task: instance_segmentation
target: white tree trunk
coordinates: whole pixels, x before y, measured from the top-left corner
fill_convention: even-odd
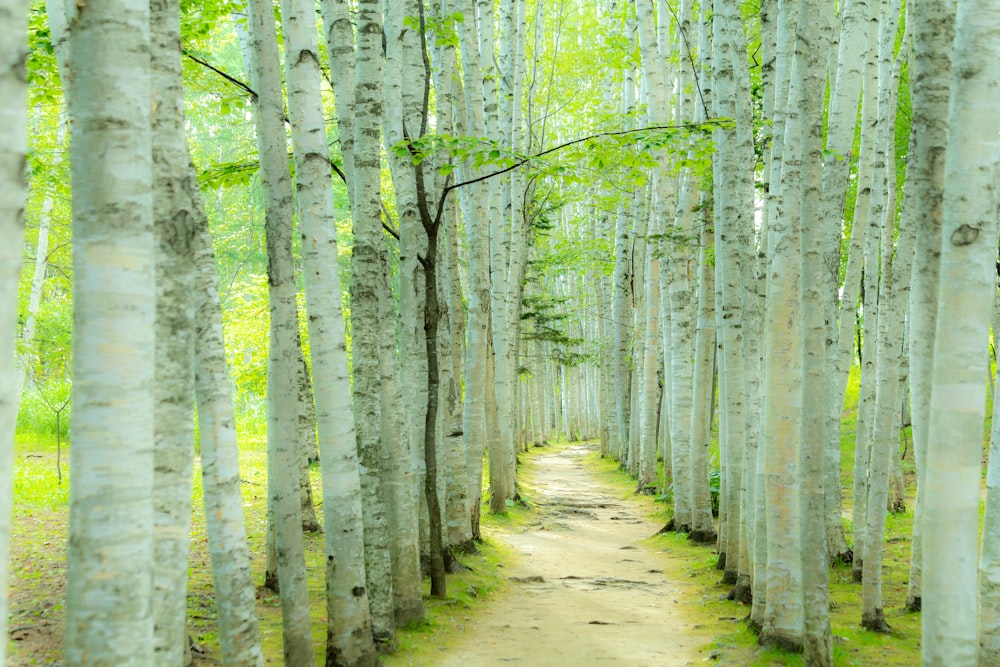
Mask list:
[[[469,470],[470,508],[474,536],[479,537],[479,500],[481,496],[483,447],[487,439],[487,367],[490,293],[489,286],[488,228],[485,224],[485,186],[476,185],[463,189],[463,212],[466,223],[467,243],[469,256],[468,311],[468,339],[465,364],[466,391],[463,429]],[[486,132],[485,123],[483,80],[480,49],[477,36],[475,4],[470,0],[465,0],[456,4],[464,19],[458,25],[463,67],[466,133],[471,136],[484,136]],[[466,177],[479,174],[462,168],[461,173]]]
[[[71,464],[73,471],[67,563],[66,661],[70,664],[141,666],[153,664],[153,421],[155,291],[150,114],[149,4],[139,2],[109,2],[86,6],[69,5],[72,93],[70,97],[74,227],[74,368]]]
[[[190,538],[192,471],[194,451],[194,277],[193,246],[195,230],[194,199],[200,196],[197,180],[192,178],[184,128],[185,118],[180,53],[180,6],[175,0],[157,0],[150,3],[151,19],[153,214],[158,245],[156,259],[157,303],[156,363],[154,391],[154,598],[154,659],[157,664],[183,665],[187,637],[186,618],[188,555]]]
[[[379,290],[388,291],[383,266],[384,245],[381,229],[381,194],[380,127],[384,105],[382,45],[382,3],[378,0],[366,0],[359,3],[355,77],[354,160],[352,213],[354,233],[351,266],[352,359],[355,418],[364,502],[362,508],[365,521],[364,539],[367,587],[376,642],[392,646],[395,636],[393,592],[387,516],[381,493],[381,370],[379,356]]]
[[[749,109],[749,78],[745,66],[745,44],[738,12],[732,3],[715,2],[713,22],[713,47],[714,115],[736,119],[736,132],[717,130],[716,137],[717,153],[713,164],[715,189],[714,220],[716,255],[716,283],[719,296],[716,313],[720,354],[719,362],[720,424],[725,423],[725,433],[720,432],[720,447],[724,447],[727,473],[723,480],[727,531],[724,552],[725,582],[736,585],[732,597],[743,604],[750,601],[751,567],[747,528],[752,515],[752,503],[748,502],[748,477],[755,468],[748,465],[747,366],[744,349],[749,327],[745,319],[746,304],[756,296],[747,279],[752,261],[752,175],[737,166],[753,158]]]
[[[298,425],[298,357],[295,344],[298,333],[298,321],[292,251],[292,227],[293,205],[291,176],[288,168],[280,62],[272,4],[263,0],[248,2],[249,20],[249,47],[251,79],[258,94],[255,108],[258,150],[265,202],[265,232],[267,241],[270,323],[267,380],[267,405],[268,497],[274,508],[269,517],[273,526],[282,611],[284,656],[287,664],[311,664],[313,657],[301,516],[301,493],[298,476],[299,450]],[[324,507],[331,506],[331,499],[324,496]],[[317,350],[323,350],[322,344],[314,340]]]
[[[870,417],[874,383],[869,381],[874,371],[877,313],[877,271],[873,268],[879,265],[877,221],[871,214],[871,187],[876,158],[877,98],[877,21],[872,21],[869,28],[870,47],[866,56],[861,115],[860,154],[857,179],[862,185],[856,194],[853,224],[860,232],[860,283],[862,310],[865,316],[862,323],[861,374],[855,447],[852,518],[854,535],[853,574],[854,581],[861,582],[866,538],[867,504],[867,474],[870,455]],[[842,386],[846,388],[849,361],[853,355],[855,331],[858,316],[857,303],[847,298],[854,290],[853,284],[846,286],[841,312],[840,347],[840,366]],[[852,232],[852,251],[854,247],[854,237],[858,232]],[[849,320],[854,323],[849,328],[845,327]]]
[[[927,439],[930,408],[931,371],[937,315],[943,191],[944,185],[944,157],[947,138],[947,117],[951,80],[951,50],[954,34],[955,3],[916,1],[910,12],[913,39],[911,60],[912,94],[912,132],[920,138],[910,156],[914,163],[907,171],[907,190],[913,192],[916,199],[913,209],[918,210],[914,264],[919,270],[912,271],[910,301],[909,349],[911,374],[910,397],[914,454],[918,478],[907,602],[907,609],[920,610],[922,602],[921,590],[923,553],[922,545]]]
[[[988,340],[991,311],[995,294],[997,243],[996,172],[1000,148],[1000,118],[995,111],[1000,102],[1000,84],[994,64],[1000,57],[1000,5],[972,0],[958,5],[955,28],[954,77],[949,107],[940,273],[925,476],[927,497],[922,518],[924,563],[922,629],[923,665],[977,665],[978,641],[977,569],[974,557],[978,546],[978,511],[980,499],[982,429],[984,425],[987,360],[983,352]]]
[[[698,543],[713,543],[717,538],[713,516],[709,483],[709,444],[714,396],[716,334],[715,317],[715,286],[714,267],[709,265],[708,254],[713,247],[713,235],[706,230],[710,223],[706,219],[702,223],[701,246],[699,261],[698,297],[693,380],[694,398],[691,413],[690,437],[691,495],[692,522],[689,538]]]
[[[194,244],[196,315],[196,393],[205,512],[219,626],[219,638],[223,664],[241,667],[260,667],[264,664],[259,635],[255,589],[252,578],[242,505],[237,436],[230,382],[226,360],[215,263],[208,222],[199,205],[196,210],[197,233]]]
[[[7,637],[8,601],[7,588],[12,492],[13,450],[19,388],[15,382],[15,334],[17,319],[17,297],[20,270],[24,212],[26,203],[25,163],[27,150],[26,91],[24,63],[27,53],[26,27],[29,3],[25,0],[4,0],[0,5],[0,34],[6,35],[0,50],[0,167],[0,234],[6,241],[0,248],[0,341],[0,589],[3,593],[0,603],[0,637]],[[0,648],[0,663],[6,663],[6,641]]]
[[[852,151],[859,99],[863,78],[868,32],[867,23],[871,21],[874,3],[864,0],[852,0],[843,4],[839,17],[841,26],[836,68],[831,74],[835,81],[831,86],[827,128],[826,152],[830,157],[824,160],[823,187],[820,214],[824,220],[840,219],[843,213],[853,155]],[[828,374],[838,379],[838,390],[831,395],[826,407],[827,414],[825,458],[826,524],[829,552],[832,559],[846,559],[849,553],[844,534],[842,515],[840,436],[841,416],[854,336],[860,254],[854,243],[855,237],[860,244],[862,234],[852,234],[848,261],[854,260],[853,266],[849,264],[845,277],[842,306],[839,310],[845,317],[838,322],[837,292],[824,293],[831,330],[828,336]],[[836,283],[839,279],[842,234],[838,233],[825,240],[823,260],[826,264],[830,283]],[[841,370],[838,353],[845,341],[847,363]],[[864,230],[864,225],[858,225],[853,230]]]
[[[881,156],[877,161],[872,187],[872,218],[879,226],[882,236],[881,279],[879,285],[877,323],[877,341],[867,340],[866,345],[877,344],[874,395],[870,433],[866,535],[863,566],[863,602],[862,627],[879,632],[888,631],[882,608],[882,561],[889,482],[890,460],[898,446],[898,397],[902,390],[899,371],[903,349],[904,304],[908,294],[912,253],[907,227],[900,226],[898,248],[894,248],[896,199],[894,166],[896,87],[899,72],[891,71],[894,43],[900,8],[898,2],[883,3],[880,17],[878,130],[876,137],[876,149]],[[894,249],[900,260],[893,260]]]
[[[803,586],[802,575],[800,481],[802,353],[800,278],[801,255],[800,242],[803,167],[806,157],[802,136],[816,119],[808,116],[802,102],[808,91],[802,65],[801,45],[797,38],[799,5],[793,2],[778,2],[777,80],[775,88],[775,117],[779,120],[783,137],[779,159],[772,153],[771,193],[775,198],[775,216],[769,220],[770,262],[767,281],[763,428],[765,509],[767,520],[767,574],[766,611],[760,643],[801,650],[803,638]],[[775,133],[777,138],[779,123],[775,121]]]

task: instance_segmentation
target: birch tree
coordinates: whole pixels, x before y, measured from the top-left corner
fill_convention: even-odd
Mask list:
[[[882,610],[881,574],[886,510],[888,500],[890,459],[898,441],[898,398],[902,390],[900,370],[903,341],[903,304],[907,298],[912,249],[908,247],[909,231],[905,226],[900,226],[898,251],[893,241],[896,228],[894,130],[898,71],[892,71],[892,58],[900,8],[894,3],[883,3],[878,51],[880,70],[878,128],[876,136],[877,150],[882,157],[877,161],[872,186],[872,216],[881,234],[882,255],[879,286],[876,340],[869,340],[866,345],[877,345],[875,387],[869,441],[870,456],[866,527],[867,544],[864,549],[862,627],[881,632],[889,631]]]
[[[401,279],[399,317],[388,317],[395,312],[394,298],[387,282],[390,270],[382,236],[377,228],[371,230],[371,242],[378,264],[378,280],[374,282],[378,292],[379,312],[378,322],[383,326],[381,359],[383,366],[381,413],[383,425],[383,471],[390,526],[396,620],[401,625],[419,619],[423,614],[421,582],[420,513],[424,464],[422,440],[426,393],[426,366],[420,353],[422,338],[419,297],[420,269],[413,249],[418,231],[415,183],[403,160],[390,151],[390,165],[396,197],[399,225],[400,268],[410,279]],[[385,144],[389,145],[403,140],[404,126],[423,125],[422,107],[416,104],[426,87],[402,86],[404,80],[411,81],[427,74],[418,67],[422,35],[406,26],[405,17],[419,14],[414,3],[390,3],[387,9],[384,29],[386,34],[385,79],[382,125]],[[369,205],[370,224],[376,223],[379,213]],[[371,187],[375,188],[377,171],[369,176]],[[400,328],[399,356],[397,360],[397,324]],[[377,50],[372,57],[378,59]]]
[[[199,201],[195,200],[196,235],[193,249],[195,266],[196,322],[195,392],[198,409],[199,438],[206,521],[213,578],[215,603],[218,613],[220,647],[224,665],[259,667],[263,665],[256,605],[256,593],[252,578],[243,512],[235,416],[226,361],[214,255],[207,220]]]
[[[814,214],[822,195],[823,98],[826,68],[824,58],[832,30],[829,4],[812,0],[799,0],[800,27],[797,31],[789,94],[788,133],[789,145],[797,144],[802,165],[797,191],[784,192],[785,196],[798,197],[799,253],[799,296],[801,307],[801,407],[799,466],[801,470],[800,509],[803,520],[800,526],[803,606],[803,646],[805,663],[819,667],[833,666],[833,643],[830,624],[828,532],[823,521],[815,520],[825,515],[825,458],[823,447],[828,441],[823,430],[828,426],[824,409],[828,400],[825,334],[827,309],[823,292],[832,287],[828,268],[822,259],[829,237],[839,238],[839,216],[815,219]],[[801,120],[796,119],[793,105],[799,109]]]
[[[795,38],[801,5],[790,2],[778,2],[778,38],[775,113],[784,120],[779,127],[783,137],[779,158],[771,151],[772,193],[775,197],[776,215],[769,222],[769,267],[767,278],[763,432],[767,534],[767,578],[766,611],[760,641],[801,651],[803,630],[801,524],[799,463],[801,436],[802,405],[799,396],[802,373],[801,304],[799,291],[801,191],[804,146],[798,140],[812,121],[803,105],[806,68],[801,58],[794,60],[799,44]],[[796,64],[801,68],[793,75],[790,71]]]
[[[982,353],[988,339],[995,285],[997,239],[996,170],[1000,147],[1000,117],[993,111],[1000,102],[1000,82],[991,63],[1000,57],[1000,8],[991,3],[969,2],[957,5],[953,59],[953,81],[949,106],[937,320],[934,348],[925,476],[926,490],[922,534],[934,537],[923,541],[923,576],[922,651],[924,665],[970,666],[978,663],[977,570],[973,555],[977,551],[982,429],[985,415],[986,356]]]
[[[153,426],[148,416],[153,412],[155,294],[150,113],[150,16],[148,3],[108,1],[86,6],[69,5],[71,82],[68,114],[71,120],[74,238],[74,369],[71,464],[73,469],[67,562],[66,661],[72,664],[145,665],[153,663],[153,555]]]
[[[943,198],[949,103],[951,83],[952,44],[954,37],[955,2],[925,2],[919,0],[911,8],[912,59],[911,63],[912,129],[916,142],[911,154],[912,164],[907,170],[907,187],[912,190],[915,200],[914,209],[920,213],[915,222],[916,243],[910,297],[909,351],[911,374],[910,393],[914,455],[917,471],[917,496],[915,505],[907,609],[918,610],[922,607],[923,517],[928,428],[930,409],[931,366],[936,328]]]
[[[365,558],[369,599],[372,611],[374,636],[378,641],[393,642],[395,634],[391,565],[389,559],[387,525],[380,480],[381,420],[380,391],[381,369],[379,360],[378,287],[385,282],[381,225],[381,188],[380,129],[384,103],[382,45],[382,2],[365,0],[359,4],[355,71],[353,195],[352,212],[354,235],[351,289],[353,382],[356,414],[357,438],[365,500],[363,511],[365,519]],[[319,71],[316,76],[318,91]]]
[[[301,500],[297,469],[300,459],[298,432],[298,362],[295,341],[299,331],[292,254],[292,222],[293,206],[291,176],[288,168],[280,62],[272,4],[260,0],[249,2],[249,50],[253,81],[258,93],[255,109],[258,149],[265,201],[265,229],[268,258],[269,349],[267,382],[268,496],[274,508],[272,515],[282,609],[284,657],[287,664],[310,664],[313,658],[301,517]],[[334,503],[324,495],[324,508]],[[321,451],[321,462],[326,458]]]
[[[474,537],[479,535],[478,510],[482,493],[482,457],[487,434],[486,419],[486,391],[489,319],[489,260],[487,250],[488,229],[484,228],[486,187],[478,184],[462,189],[463,204],[469,260],[468,306],[468,328],[465,367],[466,384],[463,429],[467,459],[469,466],[470,506]],[[481,57],[476,28],[475,5],[467,0],[455,4],[463,19],[457,25],[461,50],[466,132],[472,136],[484,136],[486,132]],[[460,165],[459,173],[465,177],[478,175],[466,165]],[[498,487],[499,498],[505,494]]]
[[[713,66],[715,116],[735,119],[735,128],[716,130],[716,153],[713,164],[716,285],[718,290],[717,319],[719,342],[720,424],[725,424],[724,432],[720,427],[720,444],[727,462],[725,511],[727,516],[724,557],[727,583],[735,584],[732,597],[742,603],[750,602],[751,557],[748,528],[755,508],[749,498],[754,467],[751,455],[747,409],[747,363],[745,350],[749,327],[745,320],[749,314],[748,302],[757,296],[751,292],[747,277],[751,265],[752,221],[749,215],[753,184],[749,170],[739,167],[753,161],[752,126],[749,111],[749,76],[745,66],[746,54],[739,15],[732,3],[716,2],[713,6]]]
[[[24,170],[27,148],[26,91],[24,61],[27,56],[27,15],[29,2],[13,0],[0,4],[0,33],[7,36],[0,48],[0,121],[0,234],[9,241],[0,250],[0,316],[0,432],[0,549],[0,588],[4,593],[0,602],[0,636],[7,637],[8,602],[7,583],[12,489],[13,449],[19,387],[15,386],[15,350],[16,308],[21,260],[21,244],[26,197],[26,187]],[[0,662],[6,662],[6,642],[0,649]]]
[[[853,0],[845,3],[839,13],[841,26],[839,39],[836,71],[831,73],[832,82],[827,124],[826,153],[832,157],[823,162],[823,188],[820,213],[823,220],[840,219],[843,215],[851,164],[854,133],[863,78],[868,32],[867,25],[870,21],[873,4],[867,0]],[[849,560],[849,549],[844,538],[840,476],[840,424],[854,338],[860,257],[859,250],[865,225],[855,225],[852,230],[847,269],[843,287],[842,306],[839,311],[835,293],[830,289],[824,296],[831,328],[827,353],[829,370],[837,379],[836,389],[827,404],[825,479],[826,519],[827,537],[831,559]],[[828,268],[828,282],[832,285],[839,280],[841,234],[829,237],[824,252],[824,261]]]
[[[178,2],[158,0],[150,3],[151,22],[153,213],[157,241],[156,268],[157,295],[156,308],[156,367],[154,385],[154,576],[155,662],[162,664],[182,664],[187,643],[186,613],[188,560],[191,520],[191,495],[194,448],[194,279],[193,246],[195,230],[193,199],[201,196],[196,181],[192,181],[184,127],[184,103],[180,56],[180,12]]]

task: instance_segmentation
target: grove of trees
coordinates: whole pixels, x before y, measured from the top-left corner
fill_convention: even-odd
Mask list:
[[[720,571],[764,644],[804,653],[806,665],[833,665],[829,581],[831,563],[850,562],[863,599],[862,627],[888,633],[882,587],[886,516],[907,503],[899,452],[900,432],[912,437],[917,479],[907,607],[921,614],[924,665],[1000,665],[1000,427],[992,414],[999,297],[1000,5],[986,0],[763,0],[752,2],[673,0],[86,0],[0,0],[0,509],[0,581],[7,583],[15,433],[58,432],[69,415],[70,479],[65,664],[182,665],[188,659],[185,602],[195,463],[201,471],[222,663],[263,665],[238,458],[255,434],[267,439],[268,586],[280,592],[285,664],[315,665],[303,532],[324,529],[327,667],[375,665],[400,628],[424,616],[421,581],[429,575],[431,596],[447,596],[446,572],[480,540],[480,515],[518,504],[518,452],[556,438],[591,440],[673,509],[668,529],[717,548]],[[851,504],[845,511],[841,482],[841,417],[851,369],[860,379]],[[309,467],[318,460],[322,493],[311,495]]]

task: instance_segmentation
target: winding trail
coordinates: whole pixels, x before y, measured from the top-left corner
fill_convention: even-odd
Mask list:
[[[506,567],[512,586],[489,601],[456,643],[435,663],[435,667],[475,667],[513,664],[528,667],[582,667],[586,666],[671,667],[704,663],[707,655],[698,648],[711,641],[711,635],[699,630],[684,608],[685,589],[692,585],[677,578],[678,566],[670,563],[670,555],[642,543],[662,526],[647,517],[648,507],[640,499],[622,498],[621,489],[606,483],[585,467],[582,459],[597,446],[582,443],[533,457],[529,481],[536,494],[538,520],[520,532],[501,532],[494,537],[511,545],[518,556]]]

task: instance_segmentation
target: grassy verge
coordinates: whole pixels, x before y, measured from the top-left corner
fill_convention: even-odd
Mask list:
[[[883,596],[886,619],[894,631],[889,635],[881,635],[861,629],[861,585],[852,582],[850,565],[831,569],[831,624],[835,642],[835,664],[853,667],[880,665],[895,667],[910,667],[919,663],[920,615],[906,612],[904,608],[907,592],[912,512],[888,516],[883,577]],[[718,664],[754,667],[799,666],[804,664],[801,656],[758,647],[756,635],[749,630],[743,621],[749,615],[749,607],[723,599],[731,588],[720,584],[721,572],[716,568],[717,556],[715,548],[691,544],[684,535],[671,533],[651,536],[646,544],[664,554],[669,566],[664,568],[665,576],[683,577],[697,589],[684,601],[693,624],[714,636],[716,640],[704,651],[718,658]],[[596,476],[618,488],[621,496],[643,504],[652,518],[664,524],[670,518],[669,508],[647,496],[634,495],[635,482],[616,462],[602,458],[596,453],[587,457],[587,464]]]

